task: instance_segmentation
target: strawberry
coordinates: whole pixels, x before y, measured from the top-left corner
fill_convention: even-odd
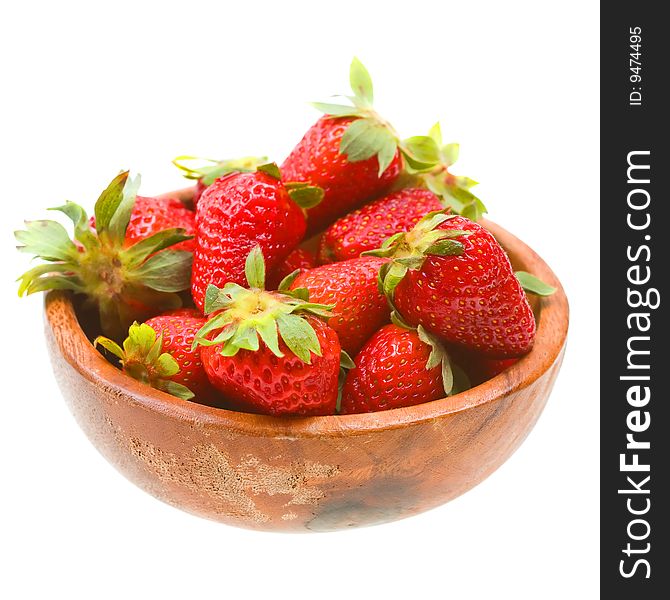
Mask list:
[[[493,358],[510,358],[520,356],[530,351],[535,337],[535,320],[527,298],[505,252],[488,230],[466,218],[447,214],[443,212],[430,213],[409,232],[397,234],[387,240],[381,250],[372,253],[392,259],[380,271],[383,288],[399,313],[411,325],[421,324],[427,331],[450,343],[461,345]]]
[[[310,206],[321,199],[320,189],[302,185],[287,187],[281,182],[279,169],[273,164],[262,166],[255,172],[235,172],[218,179],[202,194],[196,213],[196,240],[192,276],[192,296],[198,308],[204,309],[206,287],[210,284],[220,287],[229,282],[243,285],[245,260],[251,249],[258,243],[264,252],[268,270],[272,269],[284,260],[303,238],[306,226],[303,210],[296,202],[300,202],[302,206]]]
[[[135,323],[129,327],[128,335],[122,347],[112,340],[103,336],[98,336],[93,343],[101,346],[119,358],[123,371],[139,381],[183,399],[190,399],[196,396],[200,398],[208,398],[212,391],[201,362],[198,350],[192,350],[193,337],[206,321],[198,312],[192,310],[176,311],[152,318],[143,324]]]
[[[466,373],[472,385],[478,385],[496,376],[518,362],[519,358],[499,359],[491,358],[458,346],[450,346],[448,350],[451,358],[461,366]]]
[[[322,230],[335,219],[388,190],[400,173],[403,161],[417,168],[427,168],[436,164],[438,148],[430,136],[418,136],[401,141],[392,126],[372,109],[373,87],[368,71],[355,57],[350,67],[351,105],[324,103],[314,103],[315,107],[327,114],[311,127],[283,163],[282,170],[286,181],[308,182],[324,189],[324,201],[308,211],[308,231],[312,233]]]
[[[313,233],[321,230],[338,217],[388,189],[400,172],[401,164],[400,156],[396,153],[391,163],[381,174],[377,157],[373,156],[361,161],[351,161],[348,156],[340,151],[344,134],[356,119],[321,117],[307,132],[281,166],[283,175],[293,181],[304,181],[320,186],[324,191],[324,201],[308,211],[309,231]]]
[[[84,295],[98,310],[103,333],[113,338],[121,339],[133,321],[142,320],[159,312],[181,306],[181,299],[177,293],[188,288],[193,254],[174,247],[190,239],[185,228],[173,226],[185,224],[180,216],[171,228],[155,232],[145,231],[148,236],[140,240],[126,238],[134,208],[140,176],[131,181],[127,171],[116,176],[100,196],[95,205],[95,219],[96,231],[92,229],[84,209],[71,201],[54,209],[63,213],[74,223],[74,241],[59,222],[46,220],[26,222],[26,230],[14,232],[21,251],[36,255],[47,262],[31,269],[20,277],[19,295],[54,289],[66,289]]]
[[[362,252],[378,248],[387,238],[396,233],[409,231],[426,213],[442,210],[444,206],[435,194],[424,188],[408,188],[388,195],[363,206],[334,222],[323,234],[320,241],[318,253],[319,262],[326,263],[359,257]]]
[[[162,230],[173,228],[181,228],[192,238],[174,245],[171,249],[193,251],[195,244],[193,237],[195,232],[195,213],[175,198],[158,198],[137,196],[125,234],[124,246],[128,247]],[[95,216],[90,216],[89,223],[91,228],[95,230],[96,224]]]
[[[183,176],[190,180],[197,180],[192,200],[193,206],[197,207],[198,202],[205,189],[217,179],[231,172],[252,172],[259,166],[268,163],[267,157],[255,157],[251,156],[235,159],[218,160],[201,158],[193,156],[184,155],[176,157],[172,162],[175,166],[182,171]]]
[[[420,326],[418,330],[408,329],[398,324],[390,324],[383,327],[369,339],[355,359],[355,366],[347,373],[342,393],[340,413],[346,414],[378,411],[414,405],[439,399],[456,392],[453,374],[448,356],[441,345]]]
[[[213,394],[213,389],[207,377],[201,361],[199,349],[193,349],[193,343],[195,335],[206,322],[205,317],[195,309],[181,309],[167,312],[159,316],[149,319],[146,323],[163,336],[163,350],[171,355],[176,361],[180,369],[179,373],[172,377],[172,380],[182,384],[190,389],[197,398],[210,398]]]
[[[268,285],[269,289],[276,289],[283,279],[298,269],[301,273],[316,266],[316,258],[315,254],[303,248],[296,248],[290,253],[286,259],[275,268],[268,278]]]
[[[325,265],[309,270],[297,276],[289,286],[293,290],[304,288],[309,292],[309,298],[315,302],[331,305],[333,315],[327,323],[338,333],[341,346],[350,355],[355,355],[371,335],[389,320],[389,306],[384,296],[378,289],[377,280],[380,267],[386,261],[375,257],[361,257],[341,262]]]
[[[126,248],[162,230],[173,228],[181,228],[185,231],[186,235],[193,236],[195,232],[195,213],[187,208],[178,199],[163,199],[137,196],[126,232],[125,239]],[[172,249],[193,252],[195,245],[195,239],[190,239],[172,246]]]
[[[256,246],[247,257],[245,271],[249,290],[229,281],[221,290],[211,284],[207,291],[205,310],[210,316],[209,322],[196,334],[195,343],[202,345],[201,357],[210,382],[234,404],[248,411],[274,415],[321,415],[334,414],[338,396],[338,379],[340,368],[340,345],[336,333],[320,319],[330,317],[329,307],[309,302],[303,290],[294,292],[273,292],[264,290],[265,267],[260,246]]]

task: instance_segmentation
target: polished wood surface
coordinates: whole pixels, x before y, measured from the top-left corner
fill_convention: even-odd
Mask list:
[[[518,239],[489,221],[484,222],[510,254],[516,269],[523,268],[558,288],[557,294],[534,303],[539,332],[532,352],[502,374],[460,395],[412,407],[361,415],[294,418],[280,418],[234,412],[183,401],[138,383],[124,374],[94,349],[80,325],[70,294],[57,291],[48,293],[45,300],[46,336],[56,378],[72,413],[95,447],[126,477],[159,499],[191,513],[233,525],[262,530],[285,531],[324,531],[380,523],[406,517],[442,504],[472,488],[499,467],[523,441],[538,418],[548,398],[562,360],[568,325],[568,304],[559,282],[544,261]],[[188,192],[179,191],[179,198],[188,199]]]

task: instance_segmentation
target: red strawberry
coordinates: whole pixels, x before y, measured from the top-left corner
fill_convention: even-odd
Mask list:
[[[335,219],[369,199],[382,193],[389,188],[400,172],[401,160],[397,150],[391,163],[381,174],[377,156],[354,162],[340,151],[343,136],[354,119],[323,117],[310,128],[281,166],[284,181],[295,181],[308,182],[324,189],[324,200],[318,205],[308,210],[309,232],[316,232],[321,230]]]
[[[195,235],[195,213],[187,208],[179,201],[175,199],[163,199],[137,196],[136,200],[126,232],[125,245],[129,246],[163,230],[174,228],[183,228],[187,236]],[[173,246],[172,249],[193,251],[195,246],[195,239],[190,239]]]
[[[158,198],[137,196],[126,232],[124,245],[128,247],[160,231],[173,228],[181,228],[190,236],[194,236],[195,230],[195,213],[182,204],[179,200],[172,198]],[[193,238],[172,246],[173,249],[193,251],[196,242]],[[89,221],[91,228],[95,229],[96,225],[95,216],[91,216]]]
[[[139,177],[132,181],[127,171],[116,176],[100,196],[95,205],[95,220],[96,230],[92,229],[85,211],[75,203],[69,202],[56,209],[68,216],[74,224],[74,240],[70,239],[64,227],[57,222],[48,220],[27,222],[25,231],[14,232],[21,250],[35,255],[47,261],[22,274],[19,294],[32,293],[52,289],[66,289],[84,295],[90,304],[97,307],[103,333],[117,339],[122,339],[132,321],[145,319],[162,311],[182,306],[178,293],[189,287],[192,254],[174,247],[189,239],[186,231],[189,212],[180,205],[164,214],[162,210],[154,212],[148,227],[134,219],[136,199]],[[142,198],[138,203],[145,208],[160,201]]]
[[[342,262],[325,265],[309,270],[297,276],[290,286],[293,290],[304,288],[308,289],[310,301],[335,306],[332,310],[334,316],[327,322],[338,334],[342,348],[352,356],[356,354],[365,342],[376,330],[389,321],[389,307],[385,297],[379,292],[377,280],[380,267],[386,261],[375,257],[362,257]]]
[[[177,361],[180,371],[170,379],[176,382],[188,387],[198,398],[208,398],[212,396],[213,390],[202,365],[199,348],[192,348],[195,335],[206,322],[205,317],[195,309],[182,309],[164,313],[145,322],[159,334],[163,334],[163,351],[168,353]]]
[[[199,349],[191,348],[195,335],[207,320],[193,309],[185,309],[155,317],[140,325],[136,323],[129,328],[128,336],[122,347],[108,338],[100,336],[95,341],[95,345],[101,345],[120,359],[123,370],[135,379],[183,399],[190,399],[195,395],[198,399],[209,400],[213,394],[213,389],[208,380],[201,361]]]
[[[530,351],[535,337],[535,320],[526,296],[505,252],[489,231],[466,218],[439,213],[428,214],[411,232],[393,235],[376,255],[392,258],[391,262],[383,266],[381,274],[385,291],[405,320],[412,325],[421,324],[426,330],[447,342],[461,345],[493,358],[510,358],[520,356]]]
[[[305,135],[282,165],[284,180],[308,182],[324,189],[324,201],[308,211],[308,232],[320,231],[334,220],[367,201],[384,193],[397,178],[404,162],[417,169],[427,169],[436,164],[438,159],[438,148],[433,138],[426,136],[416,136],[402,141],[390,124],[379,116],[373,108],[373,87],[368,71],[355,57],[350,66],[351,105],[314,103],[315,107],[328,115],[320,119]]]
[[[439,399],[453,392],[453,378],[448,358],[442,347],[421,329],[417,332],[394,324],[390,324],[383,327],[370,338],[355,359],[355,367],[348,372],[343,389],[340,412],[346,414],[378,411],[414,405]]]
[[[229,282],[244,284],[244,270],[245,260],[251,249],[258,244],[264,252],[268,270],[272,269],[283,261],[303,238],[306,227],[304,213],[296,201],[302,202],[305,188],[287,190],[280,180],[280,174],[275,164],[260,167],[256,172],[232,173],[216,180],[204,193],[199,201],[196,216],[196,239],[192,275],[192,295],[197,306],[202,310],[204,306],[206,288],[210,284],[220,287]]]
[[[235,159],[215,160],[182,155],[172,161],[175,166],[181,170],[184,177],[191,180],[197,180],[192,200],[194,206],[196,208],[203,191],[217,179],[229,173],[236,172],[253,172],[259,166],[268,162],[267,157],[246,157]]]
[[[481,355],[477,352],[468,350],[462,347],[455,346],[449,348],[449,352],[452,359],[464,370],[473,386],[478,385],[496,376],[520,360],[516,358],[504,359],[496,359]]]
[[[269,289],[276,289],[281,281],[296,270],[303,271],[316,267],[316,256],[311,252],[303,248],[296,248],[290,253],[286,259],[273,270],[268,279],[268,285]]]
[[[227,283],[223,290],[210,285],[207,292],[206,312],[214,314],[196,337],[196,343],[202,344],[201,357],[210,382],[235,405],[250,411],[274,415],[317,415],[334,414],[337,402],[340,361],[340,345],[336,333],[316,316],[329,317],[328,307],[311,303],[298,293],[264,291],[265,269],[261,251],[258,245],[248,256],[245,267],[249,290],[234,283]]]
[[[409,231],[427,213],[440,210],[444,208],[439,198],[429,190],[418,188],[408,188],[396,192],[372,202],[335,221],[324,233],[320,241],[318,255],[320,263],[326,263],[358,257],[362,252],[379,248],[386,239],[395,233]]]

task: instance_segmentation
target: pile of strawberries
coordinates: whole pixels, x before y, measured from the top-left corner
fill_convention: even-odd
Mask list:
[[[477,182],[448,171],[459,153],[457,144],[443,145],[438,124],[426,135],[404,139],[372,108],[373,90],[369,74],[356,58],[350,72],[352,94],[344,104],[314,103],[324,113],[280,166],[256,156],[217,162],[180,157],[173,162],[197,183],[191,203],[138,196],[139,179],[123,172],[116,176],[97,200],[93,218],[71,201],[57,208],[74,223],[74,240],[56,220],[31,221],[16,235],[20,249],[44,260],[21,276],[19,294],[55,289],[72,290],[98,311],[102,335],[95,340],[130,376],[180,398],[236,410],[276,415],[324,415],[368,412],[418,404],[455,394],[494,375],[531,350],[535,334],[534,316],[524,290],[545,296],[554,290],[527,273],[514,273],[507,255],[489,231],[477,222],[486,208],[470,190]]]

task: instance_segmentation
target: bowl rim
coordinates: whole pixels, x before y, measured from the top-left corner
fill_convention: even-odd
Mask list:
[[[45,321],[54,336],[60,354],[82,377],[114,394],[117,399],[126,398],[148,410],[157,412],[176,419],[189,421],[203,427],[230,430],[254,437],[293,438],[360,435],[419,424],[464,411],[507,396],[529,386],[547,372],[561,358],[567,335],[569,316],[568,302],[561,283],[546,263],[526,244],[498,225],[486,219],[479,222],[492,232],[501,244],[522,268],[531,272],[556,288],[555,294],[540,299],[539,319],[534,347],[531,352],[500,374],[483,383],[456,395],[412,406],[371,413],[343,415],[279,417],[245,413],[203,405],[180,399],[136,381],[107,361],[88,339],[78,321],[70,292],[52,291],[45,294]],[[163,195],[188,201],[194,187]]]

